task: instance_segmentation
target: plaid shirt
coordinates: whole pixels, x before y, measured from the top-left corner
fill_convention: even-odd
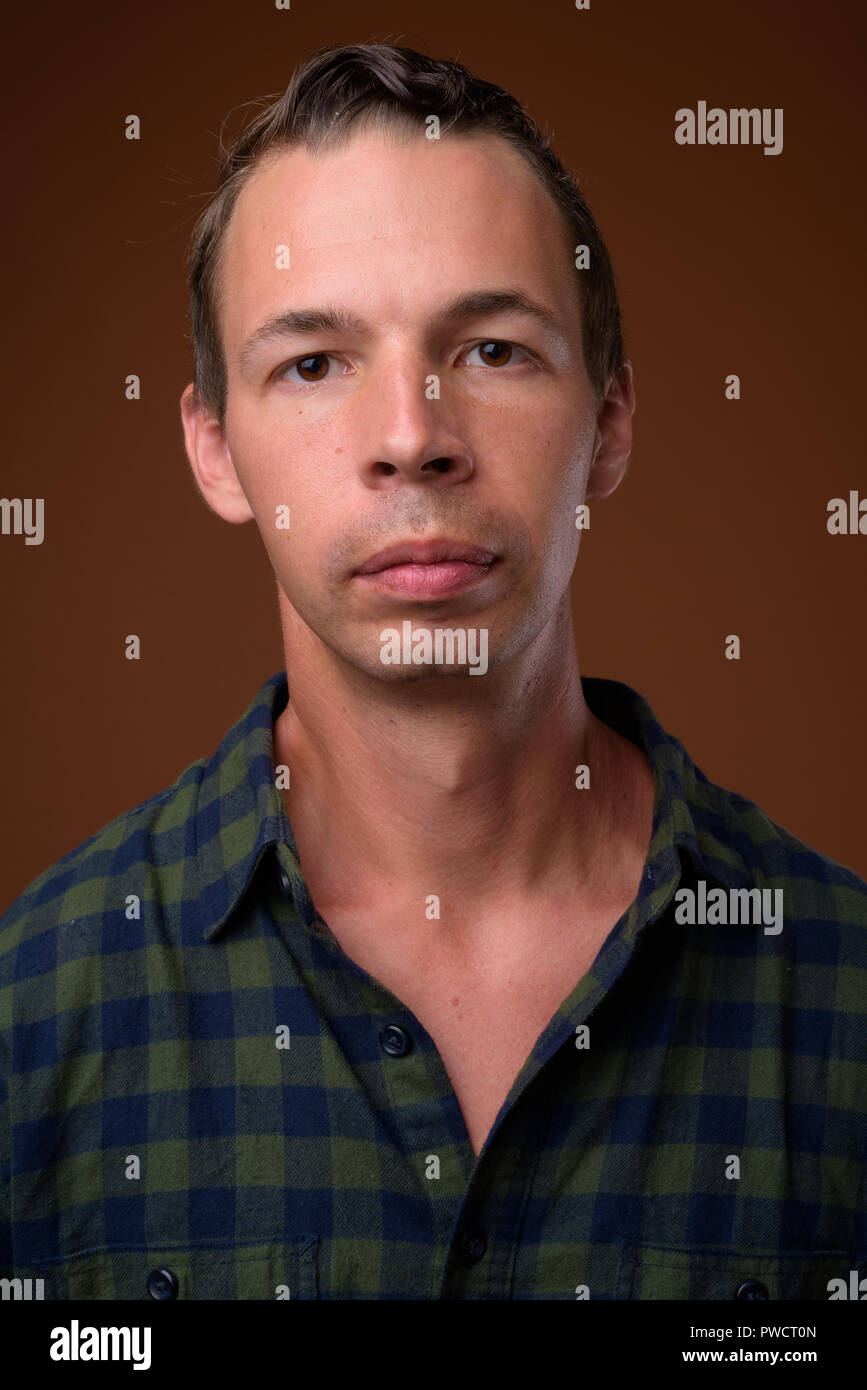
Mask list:
[[[268,680],[212,758],[193,763],[168,790],[121,816],[37,878],[0,920],[0,1279],[43,1280],[43,1285],[0,1285],[4,1297],[159,1299],[828,1299],[828,1281],[866,1273],[865,1141],[867,882],[795,839],[747,799],[710,783],[637,693],[617,681],[583,679],[591,710],[647,751],[656,785],[652,838],[638,897],[612,929],[595,961],[537,1039],[477,1159],[434,1041],[401,1001],[348,959],[316,913],[303,879],[274,768],[272,726],[289,696],[283,672]],[[686,887],[701,901],[737,899],[737,889],[783,890],[784,925],[678,921]]]

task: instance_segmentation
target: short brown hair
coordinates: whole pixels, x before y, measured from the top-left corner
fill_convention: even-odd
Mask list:
[[[215,412],[224,431],[227,400],[227,373],[218,324],[218,294],[222,242],[239,193],[257,162],[266,154],[301,144],[314,152],[339,147],[357,130],[370,126],[424,128],[429,116],[437,115],[441,132],[500,135],[523,156],[563,213],[572,243],[589,247],[589,266],[579,275],[584,362],[598,401],[603,398],[610,379],[624,367],[625,353],[613,268],[602,236],[577,184],[559,160],[546,137],[516,99],[501,88],[478,78],[457,62],[432,59],[409,48],[377,43],[324,46],[295,71],[285,92],[253,119],[229,148],[221,147],[218,189],[196,222],[189,249],[190,326],[195,359],[195,391],[201,404]]]

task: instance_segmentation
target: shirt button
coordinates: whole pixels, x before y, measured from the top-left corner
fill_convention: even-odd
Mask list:
[[[403,1055],[409,1051],[412,1045],[410,1036],[403,1028],[397,1025],[387,1025],[380,1030],[379,1038],[382,1049],[388,1054],[395,1057]]]
[[[484,1233],[479,1227],[465,1228],[458,1236],[457,1245],[458,1252],[463,1262],[467,1265],[476,1264],[483,1256],[487,1248],[487,1243]]]
[[[738,1288],[735,1295],[736,1299],[741,1300],[768,1300],[769,1297],[767,1289],[762,1283],[754,1279],[746,1279]]]
[[[174,1299],[178,1296],[178,1280],[174,1272],[167,1268],[161,1268],[151,1272],[148,1276],[147,1283],[147,1290],[150,1297],[159,1301]]]
[[[287,872],[281,866],[280,871],[280,884],[282,892],[287,899],[291,901],[293,897],[292,885],[291,880]]]

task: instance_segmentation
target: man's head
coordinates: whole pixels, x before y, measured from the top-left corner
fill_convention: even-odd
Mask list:
[[[224,159],[220,190],[195,229],[190,277],[196,378],[182,398],[187,450],[199,486],[212,508],[229,521],[257,520],[285,601],[330,653],[384,679],[429,676],[381,665],[379,632],[409,617],[417,625],[485,627],[493,665],[532,639],[564,599],[577,553],[576,506],[615,489],[627,465],[633,400],[611,267],[601,236],[575,185],[514,98],[462,69],[400,48],[374,45],[323,50],[295,75],[285,95],[258,118]],[[393,543],[442,539],[476,545],[497,558],[471,582],[421,597],[357,574],[364,561]]]

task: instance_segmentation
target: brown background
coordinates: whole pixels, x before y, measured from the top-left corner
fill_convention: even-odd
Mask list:
[[[3,377],[7,392],[1,495],[45,498],[46,541],[38,547],[1,535],[3,778],[1,910],[42,870],[118,814],[164,788],[194,759],[210,754],[265,678],[283,666],[274,583],[255,525],[228,527],[199,499],[183,451],[177,401],[191,374],[184,254],[193,219],[214,184],[217,129],[231,110],[230,131],[244,119],[240,103],[284,89],[296,64],[324,42],[394,41],[460,62],[512,91],[553,135],[560,156],[578,175],[615,260],[638,396],[633,459],[625,482],[607,502],[595,505],[573,585],[581,673],[623,679],[640,691],[709,777],[748,796],[802,839],[866,877],[865,589],[867,537],[827,535],[827,500],[867,486],[863,437],[864,181],[864,8],[860,0],[741,0],[696,6],[695,0],[594,0],[586,13],[566,1],[504,5],[456,0],[371,4],[294,0],[288,12],[244,0],[162,3],[57,5],[8,20],[4,184],[15,212],[6,232]],[[703,99],[710,105],[784,107],[784,152],[771,158],[758,146],[678,147],[673,112]],[[143,400],[124,400],[126,374],[141,374]],[[742,660],[724,660],[724,636],[741,634]],[[724,400],[724,376],[741,375],[742,400]],[[125,634],[141,635],[142,660],[124,659]],[[128,113],[142,117],[141,142],[123,138]]]

